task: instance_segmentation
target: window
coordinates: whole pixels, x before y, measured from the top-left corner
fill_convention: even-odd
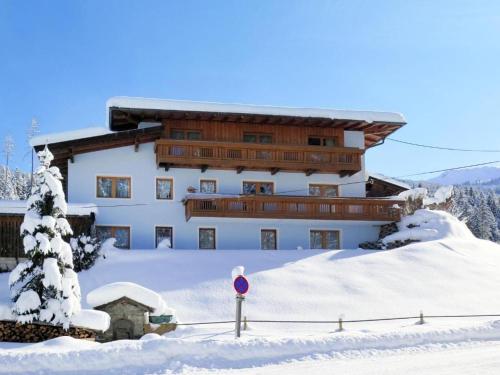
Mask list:
[[[216,247],[215,233],[216,233],[214,228],[200,228],[199,231],[199,249],[215,249]]]
[[[172,227],[157,226],[156,228],[155,226],[155,247],[159,247],[158,246],[162,241],[164,241],[164,247],[173,248],[173,231]]]
[[[256,194],[272,195],[274,192],[274,183],[272,182],[262,182],[244,181],[243,184],[243,194],[251,195]]]
[[[212,194],[216,193],[217,187],[217,185],[216,180],[200,180],[200,192],[203,193]]]
[[[96,193],[97,198],[131,198],[131,177],[109,177],[97,176]]]
[[[173,198],[173,179],[169,178],[157,178],[156,181],[156,199],[163,200],[172,200]]]
[[[252,143],[269,144],[273,143],[273,137],[271,134],[251,133],[244,133],[243,138],[243,142],[248,143]]]
[[[339,231],[321,230],[310,230],[310,249],[340,249],[339,235]]]
[[[106,240],[110,238],[115,238],[116,240],[114,246],[118,248],[126,249],[130,249],[130,227],[122,226],[102,226],[98,225],[100,226],[96,226],[96,236],[101,242]]]
[[[176,129],[172,129],[170,133],[170,135],[172,139],[183,140],[185,139],[190,140],[201,140],[201,132],[197,130]]]
[[[277,248],[277,231],[272,229],[265,229],[261,230],[261,249],[266,250],[276,250]]]
[[[335,137],[312,136],[308,138],[308,145],[319,146],[333,147],[337,145],[337,138]]]
[[[309,187],[309,196],[326,197],[338,197],[338,186],[336,185],[320,184],[310,184]]]

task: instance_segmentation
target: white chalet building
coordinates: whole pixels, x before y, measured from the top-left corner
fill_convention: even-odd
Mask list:
[[[34,137],[31,144],[38,150],[47,144],[55,157],[53,164],[59,167],[63,175],[68,202],[94,204],[99,208],[95,220],[96,233],[102,238],[115,237],[120,248],[152,249],[167,238],[174,249],[320,249],[357,248],[359,243],[377,239],[381,225],[400,220],[399,201],[381,198],[366,197],[364,156],[367,149],[383,142],[384,138],[405,124],[405,119],[397,113],[278,107],[194,102],[120,97],[107,101],[107,128],[92,128]]]

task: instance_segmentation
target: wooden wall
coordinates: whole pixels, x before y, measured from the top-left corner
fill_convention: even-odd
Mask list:
[[[308,145],[308,136],[328,136],[337,137],[338,147],[343,147],[344,143],[344,133],[343,129],[328,127],[294,126],[289,125],[259,124],[249,123],[227,122],[203,120],[166,120],[163,122],[164,128],[164,137],[169,139],[170,133],[170,129],[181,129],[198,130],[202,132],[202,140],[212,141],[235,142],[243,142],[243,133],[264,133],[273,135],[273,143],[279,144],[302,145]]]
[[[20,228],[24,218],[24,215],[20,214],[0,214],[0,257],[12,257],[17,258],[24,257],[24,254],[22,240],[20,233]],[[89,235],[94,221],[93,216],[68,216],[67,219],[73,230],[73,237],[84,233]]]

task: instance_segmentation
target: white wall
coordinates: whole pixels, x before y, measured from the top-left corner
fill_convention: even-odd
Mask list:
[[[154,143],[140,144],[139,152],[134,152],[134,146],[117,148],[76,155],[73,163],[68,163],[68,202],[93,203],[104,205],[137,204],[132,207],[100,207],[95,223],[105,225],[130,225],[132,248],[154,248],[154,225],[174,227],[174,246],[178,248],[197,248],[198,240],[197,227],[218,224],[218,248],[260,248],[260,227],[279,228],[280,248],[308,247],[309,235],[309,228],[324,228],[341,229],[343,233],[343,246],[351,248],[365,240],[376,239],[378,229],[373,223],[293,220],[249,220],[233,219],[193,218],[186,224],[184,207],[181,202],[189,185],[199,189],[199,179],[216,179],[219,193],[236,194],[241,193],[243,180],[274,181],[276,193],[285,193],[293,195],[308,195],[308,183],[320,183],[341,184],[364,181],[364,169],[352,176],[340,178],[337,174],[314,174],[306,177],[304,173],[294,173],[280,172],[273,176],[268,172],[245,171],[239,174],[235,171],[207,170],[204,174],[198,169],[172,168],[168,171],[156,167],[154,148]],[[132,181],[131,199],[116,199],[96,198],[96,179],[97,175],[114,176],[130,176]],[[155,177],[170,177],[174,179],[174,192],[173,201],[155,200]],[[365,183],[340,186],[340,195],[346,197],[365,197]],[[345,145],[352,147],[363,147],[364,138],[363,132],[346,132]]]

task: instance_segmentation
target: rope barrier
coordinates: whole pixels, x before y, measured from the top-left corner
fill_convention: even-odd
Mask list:
[[[428,318],[460,318],[483,317],[500,317],[500,314],[471,314],[449,315],[425,315],[421,315],[398,317],[379,318],[365,319],[361,319],[347,320],[341,319],[343,323],[356,323],[367,322],[390,321],[401,320],[420,319],[423,317]],[[272,323],[305,324],[338,324],[340,319],[334,320],[277,320],[255,319],[246,319],[246,323]],[[227,320],[225,321],[203,322],[177,323],[178,326],[187,325],[200,325],[223,324],[234,324],[236,320]]]

